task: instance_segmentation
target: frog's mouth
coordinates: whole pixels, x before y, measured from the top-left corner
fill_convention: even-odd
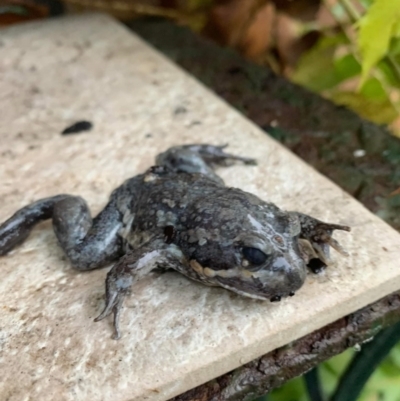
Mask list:
[[[217,280],[219,285],[224,288],[244,296],[255,299],[264,300],[269,300],[273,302],[278,301],[283,297],[292,296],[304,283],[306,274],[301,272],[291,272],[287,274],[276,275],[274,271],[269,280],[265,280],[266,274],[262,280],[256,273],[247,274],[234,277],[218,277]]]
[[[193,260],[189,262],[193,270],[195,270],[199,278],[199,281],[212,280],[213,284],[219,286],[243,296],[249,297],[255,299],[277,301],[283,297],[292,296],[304,283],[306,276],[306,268],[291,269],[279,271],[268,270],[266,269],[252,272],[241,267],[236,267],[225,270],[214,270],[209,267],[203,267],[197,261]]]

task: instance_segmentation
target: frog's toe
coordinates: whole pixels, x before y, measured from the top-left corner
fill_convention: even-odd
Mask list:
[[[302,255],[305,261],[314,265],[320,265],[321,263],[326,266],[330,264],[330,248],[332,248],[343,255],[348,257],[348,252],[343,248],[337,240],[332,237],[334,230],[351,231],[350,227],[343,225],[327,223],[301,213],[296,213],[296,216],[299,218],[301,230],[300,229],[299,247]],[[322,270],[318,266],[317,270]],[[320,262],[316,263],[318,259]]]
[[[228,166],[236,161],[239,161],[247,165],[256,165],[257,161],[252,158],[240,156],[225,152],[224,148],[228,147],[228,144],[218,146],[207,144],[195,144],[193,145],[189,145],[183,146],[187,149],[198,154],[208,163],[224,166]]]
[[[113,339],[118,339],[122,336],[119,327],[119,319],[124,297],[125,294],[115,292],[109,297],[107,297],[106,304],[103,310],[99,316],[94,319],[95,322],[102,320],[108,316],[112,313],[114,313],[114,317],[113,321],[114,327],[114,332]]]
[[[97,322],[104,319],[106,317],[112,313],[113,309],[117,302],[118,297],[118,293],[114,293],[109,297],[107,297],[106,303],[104,308],[100,315],[95,318],[94,321]]]
[[[225,165],[229,165],[236,161],[240,161],[246,165],[257,165],[257,161],[255,159],[232,154],[225,152],[224,149],[229,145],[227,144],[220,146],[204,145],[202,152],[204,158],[209,160],[209,162],[218,164],[223,166]]]
[[[349,256],[349,254],[348,252],[338,241],[331,237],[327,242],[330,246],[338,252],[345,256]],[[346,230],[349,231],[351,230]]]
[[[324,262],[325,264],[329,264],[330,258],[330,247],[331,247],[344,256],[348,256],[348,253],[340,243],[335,239],[332,236],[333,231],[336,230],[350,231],[350,227],[341,225],[333,224],[321,223],[316,227],[313,235],[311,236],[310,241],[313,248],[320,260]]]
[[[118,339],[122,336],[119,327],[119,319],[124,299],[132,283],[132,277],[129,275],[119,276],[114,274],[113,269],[107,274],[106,287],[106,303],[104,308],[100,315],[95,318],[94,321],[97,322],[104,319],[112,313],[114,314],[113,322],[115,331],[113,337],[114,339]]]

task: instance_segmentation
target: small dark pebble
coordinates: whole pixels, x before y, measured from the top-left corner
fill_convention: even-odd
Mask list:
[[[174,113],[175,115],[182,114],[186,113],[187,111],[187,109],[183,106],[179,106],[175,108]]]
[[[270,302],[277,302],[281,301],[281,296],[277,295],[275,296],[273,296],[270,300]]]
[[[312,273],[316,274],[320,273],[325,269],[326,265],[324,262],[323,262],[318,258],[311,258],[307,266],[309,267],[312,272]]]
[[[92,129],[93,125],[91,122],[87,121],[79,121],[64,129],[61,134],[63,135],[67,135],[80,133],[84,131],[88,131]]]

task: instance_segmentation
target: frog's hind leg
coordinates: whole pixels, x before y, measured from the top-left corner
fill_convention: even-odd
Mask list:
[[[222,184],[222,180],[214,173],[214,168],[217,166],[228,166],[238,161],[248,165],[256,165],[256,160],[249,158],[226,153],[224,150],[227,145],[217,146],[206,144],[193,144],[191,145],[186,145],[169,148],[168,150],[158,155],[156,161],[157,165],[164,166],[173,171],[177,172],[196,173],[200,173],[209,177]]]
[[[97,268],[117,258],[120,254],[122,245],[118,232],[122,225],[122,217],[111,201],[93,221],[87,203],[80,197],[68,195],[58,195],[39,200],[19,210],[0,226],[0,255],[4,255],[26,239],[35,225],[43,220],[52,218],[54,231],[61,246],[76,269],[81,270],[89,270]]]
[[[125,296],[128,294],[133,283],[144,277],[154,270],[161,266],[162,267],[174,268],[187,262],[181,251],[176,245],[165,243],[164,239],[156,238],[133,250],[120,258],[107,275],[106,284],[106,299],[104,308],[100,315],[95,319],[96,323],[113,313],[114,315],[113,321],[114,325],[114,339],[120,339],[119,319]]]
[[[58,195],[51,197],[42,199],[20,209],[10,218],[0,225],[0,255],[5,255],[26,239],[30,233],[33,227],[41,221],[51,218],[53,213],[54,205],[58,202],[66,198],[69,195]]]

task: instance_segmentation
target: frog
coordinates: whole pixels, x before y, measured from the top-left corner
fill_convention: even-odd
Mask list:
[[[128,179],[112,192],[106,205],[94,219],[87,203],[81,196],[62,194],[40,199],[18,210],[0,226],[0,255],[5,255],[26,240],[35,225],[44,220],[51,219],[54,232],[60,246],[75,269],[82,272],[113,265],[105,277],[105,303],[102,312],[95,319],[96,323],[113,314],[114,339],[122,337],[119,322],[124,300],[136,282],[154,271],[174,270],[190,279],[209,286],[220,287],[245,297],[276,302],[293,295],[303,286],[310,268],[317,272],[330,264],[330,247],[346,256],[346,251],[332,236],[334,230],[351,231],[349,226],[327,223],[298,211],[284,211],[277,206],[241,189],[227,186],[215,169],[238,163],[256,167],[256,159],[226,153],[226,145],[190,144],[174,146],[156,156],[155,164],[143,173]]]

